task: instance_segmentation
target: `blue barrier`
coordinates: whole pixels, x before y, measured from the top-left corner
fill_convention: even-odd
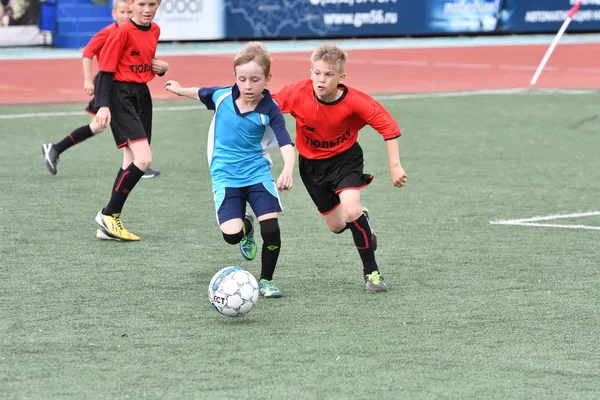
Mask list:
[[[112,7],[108,1],[101,4],[96,4],[89,0],[46,0],[40,4],[40,17],[38,25],[40,29],[52,32],[53,41],[52,44],[55,47],[68,48],[78,48],[85,47],[93,35],[113,21],[111,13]]]
[[[50,0],[40,4],[40,17],[38,25],[41,30],[50,31],[55,35],[56,29],[56,5],[55,0]]]

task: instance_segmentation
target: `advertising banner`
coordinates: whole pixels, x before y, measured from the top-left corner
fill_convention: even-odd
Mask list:
[[[37,25],[40,9],[40,4],[39,0],[0,0],[0,46],[15,46],[43,44],[43,37]]]
[[[502,30],[509,32],[521,33],[532,32],[557,32],[567,17],[569,11],[577,2],[577,0],[531,0],[527,1],[519,0],[504,0],[501,13],[503,14],[503,25]],[[600,31],[600,0],[583,0],[582,5],[569,26],[568,32],[587,31]]]
[[[161,28],[160,41],[199,40],[216,40],[225,38],[225,22],[223,5],[221,0],[162,0],[154,20]]]
[[[252,38],[356,37],[381,36],[430,35],[526,32],[556,33],[576,0],[293,0],[223,0],[226,16],[226,37],[231,39]],[[583,4],[568,31],[600,31],[600,0],[583,0]]]
[[[393,0],[284,0],[276,1],[254,0],[224,0],[226,11],[227,36],[231,38],[249,38],[254,37],[271,38],[280,37],[289,38],[335,36],[364,36],[393,35],[399,32],[412,32],[415,27],[415,13],[421,21],[424,8],[420,1]]]
[[[424,22],[425,32],[440,33],[480,33],[491,32],[502,30],[502,8],[506,2],[502,0],[425,0],[425,5],[428,9],[426,20]]]
[[[292,38],[405,36],[504,33],[556,33],[577,0],[163,0],[154,20],[161,26],[161,41],[187,41]],[[11,46],[44,44],[44,37],[37,25],[40,13],[40,0],[0,0],[0,46]],[[582,6],[569,27],[568,32],[600,32],[600,0],[582,0]],[[54,21],[45,21],[52,25]]]

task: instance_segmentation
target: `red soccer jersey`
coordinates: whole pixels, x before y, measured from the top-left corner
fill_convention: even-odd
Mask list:
[[[152,80],[155,75],[152,71],[152,61],[155,57],[156,50],[160,33],[160,29],[158,25],[152,22],[150,26],[144,26],[136,25],[131,19],[122,24],[110,35],[102,52],[102,61],[100,65],[100,71],[114,73],[113,80],[125,82],[131,82],[146,83]]]
[[[338,86],[344,90],[344,94],[337,100],[331,103],[326,103],[319,101],[314,93],[311,79],[307,79],[284,87],[277,93],[272,96],[281,109],[282,113],[289,113],[296,119],[296,146],[300,155],[309,159],[324,159],[332,157],[349,149],[357,140],[359,130],[366,125],[370,125],[387,140],[399,137],[401,133],[398,125],[389,113],[375,100],[366,94],[343,85]]]
[[[92,37],[87,45],[83,51],[83,57],[93,59],[96,55],[99,65],[101,62],[101,58],[100,54],[102,49],[111,33],[115,31],[119,26],[114,22],[101,30]]]

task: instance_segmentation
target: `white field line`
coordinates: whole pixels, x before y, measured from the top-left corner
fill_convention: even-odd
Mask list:
[[[57,112],[35,113],[11,114],[0,115],[0,119],[13,119],[36,118],[66,117],[71,116],[82,116],[89,115],[83,111]],[[157,107],[153,109],[154,112],[177,111],[182,111],[195,110],[206,109],[202,106],[169,106],[167,107]]]
[[[600,230],[600,226],[576,225],[555,224],[545,223],[540,223],[537,221],[548,221],[560,219],[578,218],[583,217],[596,216],[600,216],[600,211],[593,211],[593,212],[562,214],[544,216],[540,216],[528,218],[505,220],[489,221],[490,224],[495,225],[512,225],[521,226],[544,227],[575,229],[583,229]]]
[[[509,89],[476,90],[470,91],[442,92],[432,93],[403,94],[393,95],[385,95],[373,96],[378,100],[398,100],[411,99],[434,98],[463,97],[467,96],[488,95],[508,95],[512,94],[531,95],[562,94],[560,95],[573,95],[596,94],[597,90],[571,89],[539,89],[531,90],[527,88],[513,88]]]
[[[595,94],[599,92],[595,90],[575,89],[537,89],[531,90],[527,88],[513,88],[511,89],[484,90],[426,93],[401,94],[393,95],[377,95],[373,97],[378,100],[402,100],[415,99],[438,98],[460,97],[484,95],[508,95],[512,94],[531,95],[544,95],[548,94],[567,95],[576,95]],[[26,113],[18,114],[0,114],[0,120],[7,119],[44,118],[61,117],[80,116],[89,115],[81,111],[58,111],[56,112]],[[202,105],[197,106],[178,106],[156,107],[152,110],[156,112],[202,110],[206,108]]]
[[[592,216],[596,216],[600,215],[600,211],[591,211],[593,212],[577,213],[565,214],[561,214],[545,216],[539,216],[528,218],[494,221],[489,222],[493,224],[495,223],[499,224],[504,223],[517,223],[532,222],[553,220],[560,219],[576,218],[583,217]]]
[[[600,226],[577,225],[566,225],[556,224],[534,223],[495,223],[501,225],[503,225],[526,226],[537,227],[560,228],[573,229],[583,229],[596,230],[600,230]]]

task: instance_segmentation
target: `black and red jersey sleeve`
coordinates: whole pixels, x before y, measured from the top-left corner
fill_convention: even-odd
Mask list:
[[[350,89],[352,92],[352,96],[348,100],[352,99],[352,107],[355,113],[364,123],[369,125],[384,137],[385,141],[399,137],[401,134],[398,124],[385,108],[378,102],[370,96],[354,89]]]

